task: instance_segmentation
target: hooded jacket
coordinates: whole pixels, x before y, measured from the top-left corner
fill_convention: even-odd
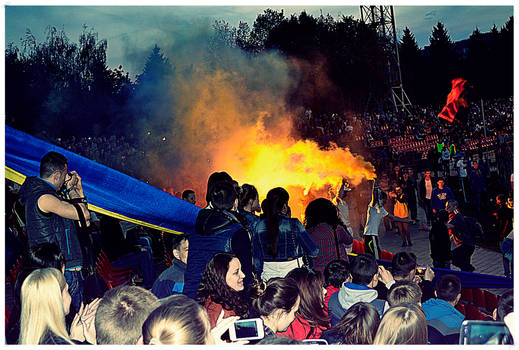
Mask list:
[[[25,207],[26,227],[29,246],[31,247],[41,243],[54,243],[58,245],[65,258],[66,269],[78,267],[82,265],[83,261],[82,253],[77,231],[73,220],[68,219],[52,213],[43,213],[38,206],[38,199],[45,194],[50,194],[60,199],[57,194],[56,190],[52,185],[38,177],[27,177],[19,192],[20,202]]]
[[[441,299],[432,298],[421,305],[425,315],[428,327],[433,328],[443,337],[458,339],[461,325],[465,318],[466,317],[462,314],[446,301]],[[445,343],[445,340],[435,339],[436,337],[431,335],[429,338],[430,343],[435,344]]]
[[[242,224],[242,220],[236,213],[225,210],[213,209],[202,209],[198,214],[195,224],[195,228],[196,232],[189,237],[189,251],[186,271],[184,277],[184,288],[183,293],[194,300],[206,265],[214,254],[221,252],[232,252],[236,254],[241,264],[243,273],[245,274],[244,282],[246,290],[251,284],[253,271],[252,264],[252,254],[251,241],[246,227]]]
[[[382,317],[384,310],[385,300],[377,299],[378,293],[375,289],[362,285],[348,282],[343,284],[341,289],[330,297],[328,307],[332,317],[331,322],[332,327],[339,322],[346,311],[354,304],[358,302],[363,302],[370,303],[377,308],[380,316]]]

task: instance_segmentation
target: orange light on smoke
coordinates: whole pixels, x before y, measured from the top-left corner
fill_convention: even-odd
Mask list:
[[[253,184],[258,190],[261,199],[265,198],[268,191],[275,187],[283,187],[289,192],[292,216],[301,218],[305,208],[309,201],[318,197],[328,197],[328,191],[342,182],[342,178],[347,178],[352,185],[357,185],[364,179],[375,179],[375,170],[372,164],[364,160],[362,156],[355,156],[347,149],[341,148],[334,144],[325,150],[320,149],[317,143],[308,140],[302,141],[297,141],[286,136],[266,137],[260,121],[256,127],[243,130],[243,135],[249,136],[240,140],[235,139],[231,142],[219,147],[220,152],[216,157],[215,162],[219,169],[226,169],[240,184],[247,183]]]

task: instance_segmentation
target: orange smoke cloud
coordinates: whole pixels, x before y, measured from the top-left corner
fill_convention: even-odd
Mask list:
[[[335,186],[346,176],[353,185],[359,184],[362,179],[374,179],[375,168],[361,156],[354,156],[349,150],[332,145],[326,150],[320,149],[316,142],[298,140],[293,137],[291,112],[285,106],[285,94],[295,80],[293,74],[294,68],[289,62],[271,53],[253,61],[240,57],[233,61],[234,66],[211,71],[199,67],[187,75],[180,75],[173,83],[178,102],[173,113],[174,117],[169,137],[174,140],[175,149],[170,150],[181,155],[179,164],[173,169],[166,169],[160,161],[160,154],[155,153],[156,160],[153,172],[159,172],[177,192],[189,188],[196,190],[198,204],[204,207],[207,178],[213,171],[226,171],[241,184],[248,183],[256,186],[262,199],[270,189],[281,186],[290,192],[290,204],[293,216],[300,217],[307,202],[316,195],[325,195],[330,187]]]

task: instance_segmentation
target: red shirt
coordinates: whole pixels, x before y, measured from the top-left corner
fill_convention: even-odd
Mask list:
[[[297,340],[312,339],[319,339],[323,331],[327,329],[321,326],[317,326],[312,329],[312,328],[308,322],[300,317],[301,316],[296,315],[296,318],[284,332],[277,332],[276,334],[278,337],[282,336]]]
[[[224,314],[223,318],[227,318],[229,317],[236,316],[236,313],[232,310],[227,310],[222,308],[224,307],[220,304],[216,303],[212,301],[210,296],[206,299],[204,307],[207,311],[209,317],[210,323],[210,328],[213,329],[216,325],[219,316],[222,310],[224,310]]]

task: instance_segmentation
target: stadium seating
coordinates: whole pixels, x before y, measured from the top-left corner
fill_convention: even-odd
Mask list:
[[[96,264],[96,271],[106,284],[109,289],[122,285],[130,284],[132,277],[132,273],[131,269],[123,268],[117,268],[112,266],[105,252],[101,251],[97,259]]]

